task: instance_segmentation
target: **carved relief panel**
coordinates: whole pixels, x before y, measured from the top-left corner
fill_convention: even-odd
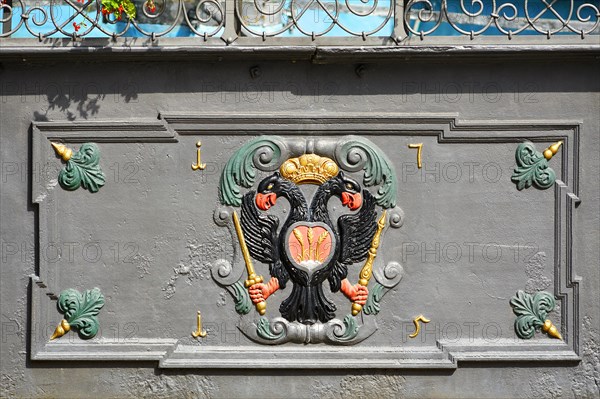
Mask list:
[[[162,114],[158,121],[39,123],[33,125],[33,160],[42,164],[55,162],[60,172],[33,183],[32,200],[38,205],[40,258],[32,296],[33,322],[40,326],[32,336],[32,359],[87,360],[153,360],[161,367],[456,368],[461,360],[492,361],[550,361],[579,359],[578,280],[574,275],[570,242],[573,214],[578,203],[579,124],[566,122],[522,123],[470,122],[446,115],[311,116],[271,115],[250,116]]]

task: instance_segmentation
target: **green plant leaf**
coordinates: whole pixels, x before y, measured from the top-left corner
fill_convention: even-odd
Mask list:
[[[129,19],[134,19],[136,16],[136,10],[135,6],[132,1],[127,0],[123,0],[122,3],[125,12]]]
[[[136,18],[136,8],[134,3],[130,0],[101,0],[102,7],[106,9],[106,11],[110,13],[115,13],[118,17],[121,13],[120,6],[122,6],[124,12],[130,20]]]

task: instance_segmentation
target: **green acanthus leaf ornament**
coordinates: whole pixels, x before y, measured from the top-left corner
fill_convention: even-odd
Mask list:
[[[60,143],[51,143],[56,152],[66,164],[59,174],[58,181],[62,188],[70,191],[75,190],[81,186],[93,193],[97,192],[105,183],[105,176],[99,166],[100,152],[96,144],[92,143],[84,143],[77,152],[73,153],[71,149]]]
[[[562,340],[562,337],[558,330],[546,316],[555,308],[555,299],[550,293],[543,291],[538,292],[533,295],[527,293],[519,289],[516,295],[509,301],[517,318],[515,321],[515,331],[518,336],[523,339],[529,339],[533,337],[536,330],[541,329],[550,336]]]
[[[263,170],[274,170],[279,164],[281,153],[280,139],[276,136],[262,136],[251,140],[238,149],[234,155],[228,161],[221,175],[219,186],[219,199],[222,205],[226,205],[240,207],[242,200],[241,187],[250,188],[254,183],[256,176],[256,169],[258,165]]]
[[[398,185],[392,163],[382,151],[370,141],[361,137],[355,136],[350,136],[351,138],[336,149],[336,158],[342,169],[353,171],[364,170],[363,184],[368,187],[375,186],[379,186],[375,195],[376,203],[385,209],[393,208],[396,204],[396,198]]]
[[[380,309],[380,302],[383,296],[388,290],[382,285],[376,282],[369,288],[368,300],[363,308],[363,312],[368,315],[375,315],[379,313]]]
[[[62,291],[58,299],[57,306],[58,310],[64,315],[64,318],[57,327],[50,339],[52,340],[61,337],[73,328],[76,329],[81,339],[88,339],[92,338],[97,334],[99,326],[98,315],[105,303],[104,297],[99,288],[94,288],[91,290],[86,290],[83,294],[74,289],[67,289]]]
[[[238,281],[232,285],[227,287],[234,298],[235,304],[235,310],[240,314],[248,314],[252,307],[252,303],[248,291],[244,286],[242,282]]]
[[[344,317],[343,323],[345,327],[344,333],[338,337],[341,342],[345,342],[350,341],[357,336],[359,331],[360,327],[356,321],[356,318],[349,314]]]
[[[557,152],[563,142],[557,142],[546,149],[542,152],[537,151],[531,142],[520,143],[517,149],[515,155],[517,165],[511,179],[517,186],[518,191],[533,185],[539,189],[546,189],[550,187],[555,183],[556,177],[554,170],[548,166],[548,162]]]
[[[257,332],[258,336],[264,339],[272,341],[282,338],[285,334],[285,330],[283,330],[277,327],[273,328],[267,318],[261,317],[257,326]]]

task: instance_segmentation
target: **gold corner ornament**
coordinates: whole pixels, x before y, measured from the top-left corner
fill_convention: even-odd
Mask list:
[[[359,275],[359,279],[358,284],[365,287],[367,286],[372,276],[373,263],[375,259],[377,254],[377,250],[380,244],[380,240],[381,234],[385,226],[386,214],[385,209],[377,223],[378,227],[376,232],[373,238],[371,246],[368,252],[368,257]],[[355,316],[360,313],[363,306],[353,301],[352,306],[352,315]]]
[[[339,168],[335,161],[327,157],[323,157],[315,154],[304,154],[299,157],[286,160],[280,167],[280,172],[283,178],[287,179],[298,185],[303,184],[321,184],[338,174]]]
[[[197,327],[196,331],[192,332],[191,335],[195,338],[203,338],[207,336],[207,332],[206,331],[202,329],[202,325],[201,312],[197,310]]]
[[[60,156],[63,161],[66,162],[70,160],[72,156],[73,152],[73,150],[65,145],[61,143],[50,142],[55,151],[58,156]]]
[[[197,158],[196,163],[192,163],[191,167],[193,171],[199,170],[203,170],[206,168],[206,164],[201,163],[201,148],[202,144],[200,140],[196,143],[197,151]]]
[[[408,147],[412,149],[417,149],[417,165],[420,170],[422,167],[422,151],[423,143],[416,143],[414,144],[408,144]]]
[[[70,325],[66,319],[62,319],[61,321],[50,338],[50,340],[55,340],[53,339],[59,338],[66,334],[66,333],[70,331],[71,328]]]
[[[555,327],[551,321],[552,320],[546,319],[542,327],[542,331],[546,333],[549,336],[557,339],[562,340],[562,336],[558,330],[556,326]]]
[[[410,338],[413,338],[417,337],[420,332],[420,326],[419,322],[428,323],[431,321],[425,317],[425,316],[421,314],[414,319],[413,322],[415,326],[415,332],[409,335]]]
[[[560,147],[563,143],[563,141],[559,141],[546,148],[543,152],[543,154],[546,159],[546,160],[550,160],[558,151]]]
[[[233,220],[234,224],[241,250],[245,263],[247,271],[248,277],[244,284],[246,288],[248,288],[255,284],[262,283],[263,281],[263,277],[258,275],[255,273],[250,254],[245,241],[244,236],[237,212],[234,209],[233,214]],[[260,302],[255,304],[256,309],[261,316],[266,313],[266,302],[264,300]]]

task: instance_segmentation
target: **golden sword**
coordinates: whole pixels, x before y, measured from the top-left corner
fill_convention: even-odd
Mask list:
[[[234,209],[233,214],[233,220],[235,228],[247,270],[248,278],[244,283],[246,288],[248,288],[253,285],[263,282],[263,277],[256,274],[254,270],[250,254],[246,245],[242,229],[239,220],[239,218],[236,211]],[[260,315],[264,315],[266,312],[266,301],[264,300],[256,304],[255,305],[256,309]]]
[[[359,278],[358,284],[362,286],[367,286],[372,276],[372,269],[375,258],[377,254],[377,250],[380,244],[380,239],[382,231],[385,226],[386,211],[384,210],[381,217],[378,221],[378,228],[376,233],[372,241],[371,246],[368,252],[368,257],[360,273]],[[352,305],[352,315],[355,316],[362,311],[362,305],[355,302]]]

